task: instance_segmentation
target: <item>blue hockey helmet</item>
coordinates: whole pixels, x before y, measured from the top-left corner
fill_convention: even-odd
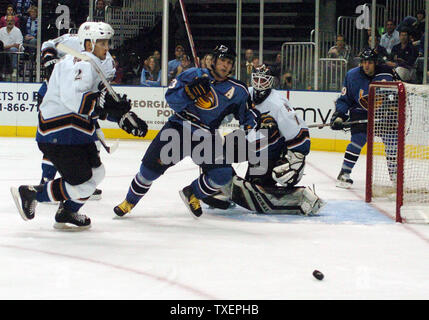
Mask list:
[[[374,49],[370,48],[366,48],[361,52],[360,57],[361,61],[373,61],[376,63],[377,63],[379,58],[377,53]]]

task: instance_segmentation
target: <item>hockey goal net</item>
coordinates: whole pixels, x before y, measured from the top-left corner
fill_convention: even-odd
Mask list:
[[[366,202],[378,202],[385,210],[391,208],[395,213],[397,222],[420,223],[429,223],[429,86],[423,85],[415,85],[399,82],[375,82],[370,85],[368,105],[368,123],[366,197]]]

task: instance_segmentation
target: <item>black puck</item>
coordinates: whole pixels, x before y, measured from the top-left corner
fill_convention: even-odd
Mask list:
[[[323,273],[317,270],[315,270],[313,271],[313,275],[316,279],[320,280],[323,280],[324,276]]]

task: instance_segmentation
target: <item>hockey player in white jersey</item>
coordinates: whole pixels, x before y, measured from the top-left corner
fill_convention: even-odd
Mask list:
[[[264,65],[255,68],[257,69],[251,74],[251,81],[252,87],[248,89],[256,108],[261,114],[262,120],[261,129],[268,129],[269,134],[267,148],[268,148],[269,166],[266,175],[251,177],[247,175],[247,179],[254,179],[263,185],[274,185],[277,183],[284,186],[292,186],[298,183],[301,179],[303,175],[305,163],[305,156],[310,152],[310,138],[308,128],[304,120],[299,117],[286,98],[284,94],[272,88],[274,78],[271,73],[270,69]]]
[[[310,138],[308,128],[306,124],[290,105],[284,94],[272,88],[274,78],[269,68],[263,64],[255,69],[251,76],[251,87],[249,93],[256,108],[261,114],[261,129],[269,130],[266,143],[258,143],[268,149],[268,168],[265,174],[251,174],[251,163],[244,179],[237,176],[233,178],[231,190],[225,189],[230,201],[250,210],[268,214],[273,213],[302,214],[307,215],[317,213],[323,203],[309,187],[296,187],[304,174],[305,158],[310,153]],[[221,195],[217,197],[209,199],[205,203],[218,208],[227,209],[229,205],[226,200],[224,203],[217,201],[226,195]],[[263,150],[255,148],[258,153]]]
[[[36,138],[40,150],[50,159],[62,176],[39,186],[23,185],[18,188],[11,187],[12,195],[19,212],[24,220],[34,219],[36,202],[62,201],[60,206],[55,216],[55,228],[63,229],[68,228],[89,228],[91,223],[90,218],[78,212],[88,198],[104,178],[105,171],[95,144],[96,136],[95,120],[99,118],[117,121],[120,128],[137,136],[146,136],[148,126],[131,111],[130,101],[123,95],[118,102],[109,94],[105,95],[104,99],[100,99],[101,79],[90,63],[67,55],[60,62],[56,63],[49,82],[47,91],[39,110],[39,122]],[[114,31],[108,24],[101,22],[86,22],[80,26],[78,34],[84,54],[88,56],[100,66],[106,57],[109,48],[109,40],[113,35]]]
[[[68,33],[56,38],[45,41],[42,45],[41,62],[45,76],[45,78],[38,92],[38,104],[40,105],[46,93],[49,80],[55,64],[63,57],[67,54],[56,47],[61,43],[73,49],[79,53],[82,49],[79,38],[77,34]],[[50,161],[45,154],[41,162],[42,171],[41,184],[45,183],[54,179],[57,173],[57,170],[51,161]],[[113,59],[109,51],[108,51],[104,60],[101,60],[101,66],[104,73],[109,81],[114,78],[116,71]],[[101,198],[102,190],[97,188],[88,200],[100,200]],[[96,122],[97,128],[97,136],[104,137],[104,134]],[[101,147],[97,139],[96,144],[99,151]],[[56,204],[53,201],[52,204]]]

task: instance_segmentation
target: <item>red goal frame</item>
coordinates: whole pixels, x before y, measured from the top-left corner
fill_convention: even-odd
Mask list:
[[[373,165],[374,121],[375,123],[374,115],[375,93],[377,88],[397,88],[398,94],[398,130],[397,153],[397,174],[396,197],[396,222],[402,223],[401,210],[403,203],[404,169],[405,132],[406,98],[406,90],[405,85],[401,82],[391,82],[382,81],[371,83],[369,88],[368,109],[367,138],[367,153],[366,176],[366,180],[365,201],[369,203],[372,201],[372,187]]]

